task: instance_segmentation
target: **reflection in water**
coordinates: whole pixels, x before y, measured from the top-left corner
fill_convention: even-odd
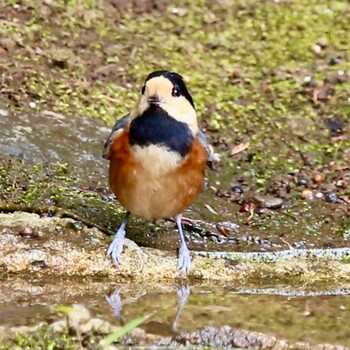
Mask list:
[[[191,285],[191,293],[188,285],[178,287],[175,293],[175,286],[170,284],[148,284],[125,282],[120,290],[114,285],[108,285],[105,279],[95,280],[60,279],[56,278],[21,279],[9,277],[1,280],[0,307],[0,326],[10,326],[32,325],[44,322],[51,324],[62,316],[52,312],[54,306],[59,305],[84,304],[92,315],[107,321],[112,325],[127,323],[141,316],[152,314],[152,317],[139,327],[153,339],[161,337],[180,342],[197,337],[198,341],[204,341],[206,336],[214,341],[219,333],[223,343],[236,341],[238,337],[257,337],[263,334],[267,337],[286,340],[291,344],[306,342],[310,344],[322,344],[326,343],[350,346],[350,334],[348,323],[350,316],[350,284],[331,286],[318,285],[313,288],[293,287],[286,285],[234,285],[223,288],[209,283],[205,285]]]
[[[125,324],[124,318],[122,316],[122,303],[119,291],[119,288],[117,288],[112,294],[108,296],[107,294],[106,299],[109,304],[110,304],[113,310],[113,312],[115,316],[122,326],[126,325]]]
[[[182,286],[177,286],[178,306],[177,312],[174,320],[172,324],[172,329],[175,331],[177,331],[177,325],[180,314],[186,303],[190,294],[190,289],[188,285],[184,285]]]
[[[170,338],[174,341],[186,340],[194,338],[203,339],[207,336],[211,339],[222,333],[228,342],[249,336],[257,341],[280,339],[282,344],[284,339],[292,344],[299,342],[306,342],[314,345],[327,343],[350,346],[350,335],[347,325],[347,319],[350,315],[350,299],[348,287],[330,289],[321,287],[310,289],[293,289],[287,286],[278,286],[262,288],[238,288],[234,286],[219,292],[213,292],[210,287],[193,287],[190,299],[190,290],[188,286],[179,286],[177,292],[177,299],[178,307],[176,314],[173,305],[173,299],[169,293],[158,293],[154,291],[140,294],[124,304],[123,313],[127,314],[127,322],[144,315],[154,313],[153,319],[140,326],[148,333]],[[121,303],[118,291],[108,298],[118,300],[112,307],[117,318],[121,320]]]
[[[180,316],[182,310],[186,304],[187,301],[190,294],[190,288],[187,284],[185,285],[176,285],[177,295],[177,299],[178,307],[174,318],[170,325],[167,333],[177,333],[177,328],[178,320]],[[122,314],[122,300],[120,294],[120,289],[116,288],[112,294],[106,296],[106,299],[112,308],[115,316],[123,327],[126,323]],[[135,301],[141,297],[140,294],[137,299],[133,301]],[[159,334],[159,329],[155,332]],[[162,326],[163,330],[164,330],[164,325]]]

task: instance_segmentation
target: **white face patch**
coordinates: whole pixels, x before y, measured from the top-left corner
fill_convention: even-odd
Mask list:
[[[142,147],[137,145],[133,145],[131,149],[134,156],[136,160],[140,162],[144,168],[149,174],[156,177],[159,176],[164,175],[177,168],[179,164],[183,159],[179,153],[173,152],[169,150],[164,146],[158,145],[149,145],[146,147]]]
[[[151,96],[158,96],[161,101],[159,105],[170,116],[180,122],[186,123],[189,127],[193,135],[196,135],[198,131],[198,127],[196,111],[188,100],[183,96],[172,96],[173,85],[170,80],[162,76],[157,76],[147,81],[144,92],[134,110],[130,114],[130,119],[133,119],[143,114],[150,106],[148,99]]]

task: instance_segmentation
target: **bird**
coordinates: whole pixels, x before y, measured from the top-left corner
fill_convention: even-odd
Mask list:
[[[171,218],[175,219],[180,238],[178,265],[178,269],[181,274],[188,274],[191,266],[191,255],[187,245],[181,222],[183,211],[189,207],[197,197],[204,185],[205,167],[211,164],[212,158],[212,152],[205,135],[198,125],[196,109],[192,98],[181,75],[168,70],[157,70],[148,75],[141,89],[141,93],[134,107],[130,112],[116,122],[104,144],[103,157],[109,161],[109,185],[117,200],[126,211],[125,217],[116,232],[107,252],[116,265],[120,265],[120,258],[123,248],[127,225],[130,215],[151,222],[155,222],[161,219]]]

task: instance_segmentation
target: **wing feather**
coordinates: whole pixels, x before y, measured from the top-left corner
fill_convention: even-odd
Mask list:
[[[213,169],[213,161],[214,161],[212,149],[210,147],[205,135],[201,129],[199,129],[197,135],[198,138],[200,142],[207,152],[208,157],[207,159],[207,163],[210,168]]]
[[[129,115],[126,115],[117,121],[113,127],[110,134],[106,140],[104,144],[103,154],[103,158],[108,159],[110,158],[110,149],[113,142],[116,136],[128,126],[129,122]]]

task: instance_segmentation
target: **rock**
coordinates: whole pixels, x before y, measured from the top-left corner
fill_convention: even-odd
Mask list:
[[[339,196],[338,198],[337,194],[333,193],[327,193],[325,196],[325,200],[330,203],[335,203],[339,202]]]
[[[31,265],[39,270],[41,269],[48,268],[48,267],[47,263],[43,260],[36,260],[32,262],[31,261]]]
[[[73,311],[68,314],[69,318],[72,323],[84,323],[88,322],[91,318],[91,316],[89,310],[82,304],[73,304],[72,307]]]
[[[261,208],[275,209],[281,207],[283,203],[283,199],[276,197],[268,195],[255,195],[254,198],[255,203]]]
[[[328,64],[332,66],[337,65],[341,62],[342,58],[343,57],[339,55],[337,56],[336,56],[330,59]]]
[[[108,334],[118,329],[117,327],[114,327],[108,322],[98,318],[91,318],[87,323],[80,325],[79,329],[83,334],[92,332],[102,334]]]
[[[46,261],[47,259],[47,253],[45,251],[37,249],[34,249],[29,252],[29,256],[28,256],[30,263],[32,263],[36,261]]]
[[[16,42],[10,38],[3,38],[1,39],[0,40],[0,47],[4,48],[7,52],[12,52],[16,45]]]
[[[36,236],[34,232],[34,229],[33,228],[29,226],[25,226],[19,233],[20,236],[26,238],[34,238]]]
[[[315,183],[320,183],[324,181],[325,180],[325,176],[323,174],[316,172],[318,173],[314,173],[313,176],[313,178],[312,178]]]
[[[0,117],[7,117],[9,113],[8,111],[4,109],[0,109]]]
[[[300,186],[308,187],[309,183],[309,180],[304,178],[301,178],[297,180],[297,184]]]
[[[310,48],[313,53],[317,55],[321,55],[322,51],[322,47],[317,44],[313,45],[312,44],[311,48]]]
[[[321,199],[319,198],[323,198],[323,193],[321,192],[316,192],[315,197],[316,198]]]
[[[237,185],[232,185],[231,190],[232,192],[237,193],[243,193],[243,190],[241,186]]]
[[[328,40],[325,38],[320,38],[317,42],[316,44],[322,48],[324,48],[328,46]]]
[[[344,83],[348,81],[349,80],[349,76],[343,71],[338,71],[338,72],[327,75],[324,79],[324,83],[326,84],[330,84],[332,85]]]
[[[53,332],[62,333],[66,331],[67,329],[67,321],[65,320],[58,320],[50,325],[50,330],[51,328]]]
[[[302,199],[313,199],[313,192],[311,190],[307,189],[306,189],[302,191],[301,196]]]

